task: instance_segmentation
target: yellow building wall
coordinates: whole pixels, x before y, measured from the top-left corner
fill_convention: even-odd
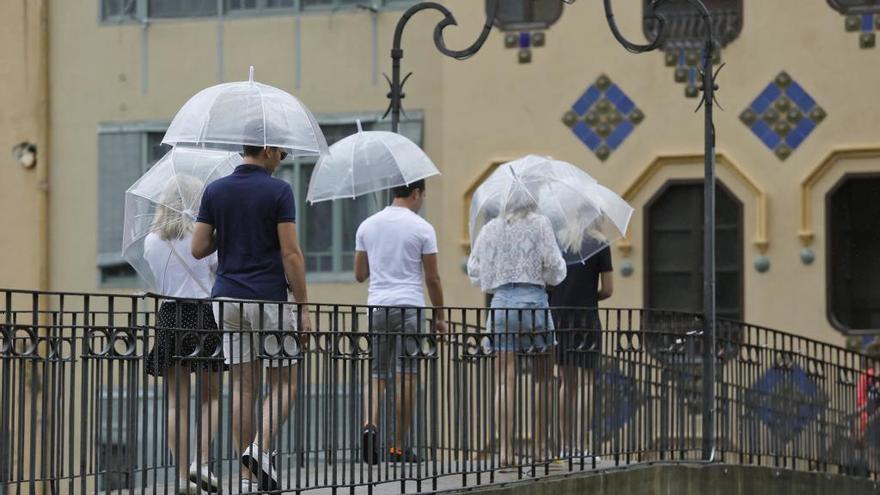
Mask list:
[[[43,2],[24,0],[8,0],[0,3],[0,18],[10,20],[0,33],[0,126],[0,218],[0,287],[21,287],[38,288],[41,284],[41,274],[45,274],[44,230],[40,221],[45,195],[48,144],[46,140],[45,112],[48,102],[45,81],[45,28]],[[38,161],[34,168],[25,169],[11,155],[12,148],[23,141],[37,145]]]
[[[611,37],[600,2],[582,1],[567,7],[560,21],[547,31],[547,46],[534,49],[532,63],[518,65],[515,50],[504,48],[503,33],[495,29],[481,52],[465,62],[445,58],[432,47],[432,32],[439,15],[422,13],[411,21],[404,38],[404,72],[415,72],[406,88],[405,108],[424,110],[424,146],[444,174],[430,180],[426,215],[438,231],[447,304],[473,306],[483,302],[478,290],[471,287],[461,267],[468,251],[462,246],[464,191],[493,163],[530,153],[547,154],[579,165],[620,194],[630,188],[659,157],[685,157],[702,154],[703,119],[693,111],[698,101],[686,98],[660,53],[629,55]],[[844,342],[826,319],[825,286],[824,193],[833,174],[818,183],[809,201],[816,213],[815,262],[808,267],[800,262],[801,182],[836,149],[878,147],[878,113],[871,102],[880,81],[880,50],[859,50],[856,35],[843,31],[843,17],[821,1],[777,0],[770,2],[746,2],[744,27],[740,37],[722,52],[719,100],[725,110],[717,113],[718,150],[733,167],[719,167],[719,178],[744,202],[745,318],[748,322],[789,330],[824,341]],[[59,164],[52,171],[51,244],[52,288],[70,290],[97,290],[96,246],[97,128],[100,122],[168,120],[193,93],[216,82],[217,19],[155,21],[147,29],[147,89],[142,92],[142,26],[131,24],[110,25],[97,23],[97,1],[51,2],[51,150]],[[224,23],[224,80],[244,79],[248,65],[255,65],[258,80],[287,89],[303,100],[315,113],[383,112],[387,104],[385,80],[373,81],[371,13],[345,11],[301,15],[301,58],[295,57],[294,15],[227,19]],[[739,115],[782,69],[792,75],[829,114],[792,157],[781,163],[739,120]],[[608,161],[600,162],[561,121],[564,112],[600,74],[606,74],[634,100],[647,117]],[[651,178],[631,201],[636,210],[628,237],[635,273],[628,278],[616,276],[616,293],[607,305],[640,307],[643,303],[643,205],[667,179],[699,177],[699,165],[671,163]],[[445,0],[460,24],[447,30],[450,47],[470,45],[482,26],[484,2],[476,0]],[[350,283],[314,284],[309,287],[312,301],[363,303],[367,287]],[[379,72],[390,72],[389,49],[399,10],[378,13]],[[765,193],[768,272],[759,274],[752,265],[760,252],[754,244],[759,221],[756,189]],[[616,2],[617,16],[629,37],[640,39],[641,2]],[[857,166],[880,171],[880,160],[867,158]],[[301,87],[294,88],[297,62],[301,69]],[[616,266],[623,260],[621,251],[614,250]],[[742,173],[754,182],[736,181]]]

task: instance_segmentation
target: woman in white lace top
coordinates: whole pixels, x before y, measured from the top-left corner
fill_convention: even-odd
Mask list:
[[[560,253],[549,219],[542,215],[529,211],[523,215],[507,218],[497,217],[489,222],[481,229],[468,262],[468,275],[474,285],[479,285],[484,292],[493,293],[507,284],[528,284],[542,287],[559,285],[566,275],[566,264]]]
[[[498,354],[496,362],[497,384],[495,406],[500,428],[501,466],[510,466],[516,463],[511,447],[513,443],[513,413],[516,397],[515,376],[516,360],[524,358],[533,365],[536,397],[549,397],[549,380],[552,375],[552,351],[556,341],[552,319],[550,315],[546,287],[559,284],[566,277],[566,264],[561,254],[549,219],[534,212],[534,203],[526,202],[523,206],[506,212],[490,221],[480,230],[468,261],[468,274],[472,282],[485,292],[493,294],[488,324],[494,334],[494,344]],[[533,400],[538,431],[546,431],[550,405],[538,400]],[[539,434],[531,436],[538,442],[527,451],[537,455],[537,461],[551,458],[546,447],[547,435]]]

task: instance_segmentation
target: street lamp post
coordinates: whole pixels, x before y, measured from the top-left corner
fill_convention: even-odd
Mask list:
[[[403,92],[403,86],[411,73],[401,80],[401,61],[403,57],[403,49],[401,48],[403,32],[410,19],[419,12],[427,10],[434,10],[442,13],[444,17],[434,28],[434,44],[441,53],[457,60],[467,60],[481,49],[491,31],[497,11],[500,0],[491,0],[484,25],[477,40],[469,46],[461,50],[452,50],[447,47],[443,34],[444,29],[449,26],[457,25],[457,21],[447,7],[435,2],[422,2],[414,5],[406,10],[396,25],[391,53],[392,63],[392,77],[389,82],[390,90],[387,96],[391,100],[388,109],[383,117],[391,113],[391,132],[398,132],[400,115],[402,108],[402,99],[406,96]]]
[[[704,258],[703,275],[703,378],[703,447],[703,459],[709,461],[714,460],[716,447],[715,430],[716,399],[715,392],[716,339],[715,260],[715,132],[713,119],[716,85],[712,57],[715,47],[710,13],[702,0],[686,0],[700,13],[705,29],[705,40],[702,56],[701,73],[703,97],[700,105],[704,110],[705,123],[704,138],[704,235],[703,254]],[[388,96],[390,103],[385,115],[391,114],[391,130],[397,133],[404,94],[403,87],[409,75],[401,81],[401,60],[404,54],[401,46],[403,31],[412,15],[424,10],[437,10],[445,16],[434,28],[434,43],[438,50],[445,55],[458,60],[465,60],[479,51],[488,37],[496,16],[500,0],[491,0],[483,28],[477,40],[471,46],[459,51],[448,49],[443,38],[443,28],[457,23],[451,12],[445,7],[435,2],[421,2],[407,9],[396,26],[392,51],[392,74]],[[660,47],[664,39],[666,23],[661,8],[669,0],[651,0],[648,14],[658,22],[656,36],[646,44],[632,43],[622,34],[614,18],[612,0],[603,0],[607,21],[614,37],[624,48],[633,53],[643,53],[655,50]],[[560,0],[572,5],[576,0]]]
[[[716,85],[712,57],[715,47],[712,35],[711,15],[702,0],[687,0],[701,15],[705,29],[705,38],[702,56],[702,67],[701,71],[703,98],[700,104],[704,109],[705,124],[704,137],[704,188],[703,299],[703,392],[703,460],[713,460],[715,452],[715,414],[716,410],[715,389],[716,308],[715,291],[716,287],[715,266],[715,132],[713,119]],[[643,53],[659,49],[664,33],[665,21],[659,8],[669,0],[652,0],[649,13],[658,21],[657,36],[646,45],[635,44],[627,40],[620,31],[614,18],[611,0],[604,0],[605,13],[612,32],[617,41],[632,53]]]

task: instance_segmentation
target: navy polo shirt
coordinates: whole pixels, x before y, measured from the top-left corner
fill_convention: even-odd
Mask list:
[[[203,195],[197,221],[212,225],[215,229],[218,263],[217,276],[212,292],[212,297],[226,297],[239,299],[287,301],[287,283],[283,267],[277,229],[278,223],[295,222],[295,200],[290,186],[287,182],[271,176],[265,168],[255,165],[244,164],[237,167],[231,175],[217,180],[207,186]]]

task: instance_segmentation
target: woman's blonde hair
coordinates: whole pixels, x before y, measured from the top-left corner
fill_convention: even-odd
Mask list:
[[[195,215],[203,185],[202,181],[190,175],[181,174],[170,178],[166,183],[163,189],[159,204],[156,211],[151,230],[156,233],[164,240],[174,240],[183,238],[194,230]]]

